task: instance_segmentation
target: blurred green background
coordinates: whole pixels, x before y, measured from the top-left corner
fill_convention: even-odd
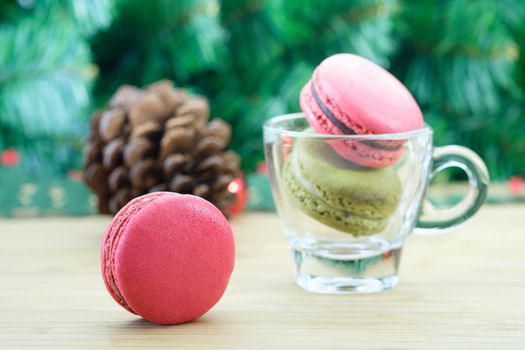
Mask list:
[[[391,70],[409,89],[423,109],[426,121],[435,129],[435,145],[456,143],[472,148],[485,160],[493,180],[507,180],[512,177],[525,177],[525,1],[521,0],[423,0],[419,1],[399,0],[221,0],[0,0],[0,152],[14,149],[19,156],[25,172],[31,175],[60,177],[82,168],[82,149],[88,134],[90,115],[102,106],[121,84],[145,85],[160,79],[172,79],[178,85],[209,97],[213,116],[225,119],[233,125],[233,139],[230,147],[241,155],[243,169],[249,173],[263,160],[261,126],[266,119],[277,114],[299,111],[298,94],[317,64],[328,55],[340,52],[358,53]]]

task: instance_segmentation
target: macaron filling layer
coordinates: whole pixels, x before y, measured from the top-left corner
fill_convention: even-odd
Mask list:
[[[167,194],[165,193],[160,193],[155,195],[133,200],[126,205],[119,213],[117,216],[117,221],[112,225],[103,245],[103,259],[102,264],[104,281],[114,299],[123,307],[132,313],[137,314],[128,304],[119,289],[118,282],[116,278],[115,263],[114,259],[118,244],[127,224],[134,214],[153,201]]]
[[[312,94],[316,103],[323,113],[343,134],[350,135],[354,135],[358,134],[355,130],[347,126],[343,121],[339,120],[326,104],[322,100],[319,95],[317,91],[316,84],[312,81],[310,84]],[[399,150],[403,146],[400,144],[392,146],[371,140],[360,140],[359,142],[367,145],[378,150],[395,151]]]

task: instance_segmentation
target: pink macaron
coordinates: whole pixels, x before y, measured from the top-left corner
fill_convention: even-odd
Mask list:
[[[226,289],[234,266],[234,238],[228,222],[221,212],[209,202],[199,197],[168,192],[156,192],[133,199],[117,213],[108,227],[103,240],[101,252],[101,265],[102,275],[107,289],[111,295],[122,307],[152,322],[160,324],[177,324],[192,321],[203,315],[219,301]]]
[[[339,135],[384,134],[401,133],[420,129],[423,125],[423,118],[421,110],[411,94],[402,83],[386,70],[365,58],[351,54],[337,54],[325,59],[315,70],[312,78],[303,88],[300,95],[301,108],[310,125],[319,133]],[[388,137],[380,140],[358,140],[332,141],[331,145],[338,154],[352,162],[367,167],[380,168],[393,164],[402,154],[403,141],[395,138],[389,141]]]

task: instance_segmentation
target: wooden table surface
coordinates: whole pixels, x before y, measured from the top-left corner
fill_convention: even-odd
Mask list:
[[[178,326],[158,326],[142,320],[119,307],[105,290],[99,271],[99,245],[109,217],[6,219],[0,221],[0,348],[93,349],[103,348],[144,349],[171,348],[187,348],[347,349],[525,349],[525,206],[510,206],[486,206],[469,222],[453,233],[438,237],[412,236],[406,246],[401,266],[401,281],[394,290],[373,295],[343,296],[309,294],[298,288],[293,282],[287,246],[275,214],[248,213],[235,218],[232,223],[236,237],[237,251],[236,267],[226,294],[216,307],[198,321]]]

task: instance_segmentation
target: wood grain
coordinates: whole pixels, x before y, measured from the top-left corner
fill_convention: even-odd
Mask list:
[[[411,237],[404,252],[401,270],[401,281],[396,289],[385,293],[357,296],[310,295],[294,285],[287,247],[276,216],[272,214],[244,214],[233,220],[237,249],[236,268],[227,292],[218,305],[203,318],[195,322],[179,326],[157,326],[142,320],[120,308],[105,290],[99,271],[99,245],[109,217],[0,219],[0,348],[90,349],[113,348],[131,349],[190,348],[241,349],[255,348],[276,349],[452,349],[525,349],[525,206],[487,206],[473,219],[454,233],[438,237]]]

